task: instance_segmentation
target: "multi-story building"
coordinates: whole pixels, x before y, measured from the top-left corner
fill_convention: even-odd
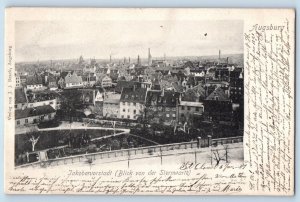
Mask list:
[[[47,71],[44,75],[44,82],[45,86],[48,86],[48,89],[54,91],[58,89],[57,81],[56,76],[48,72]]]
[[[238,104],[243,102],[244,90],[244,86],[243,88],[244,83],[243,74],[242,70],[237,70],[239,69],[230,72],[230,82],[229,93],[230,99],[231,99],[233,103],[237,103]]]
[[[43,84],[43,80],[41,76],[36,73],[34,75],[30,76],[28,76],[26,82],[26,86],[27,90],[37,91],[46,89],[46,88]]]
[[[133,88],[123,88],[121,95],[120,102],[120,118],[131,119],[135,120],[139,118],[139,117],[144,118],[147,89],[145,88],[137,88],[134,84]]]
[[[16,72],[15,77],[16,80],[15,87],[21,87],[21,79],[19,74],[17,73]]]
[[[120,116],[119,109],[120,111],[120,99],[121,95],[119,94],[108,94],[108,95],[104,97],[103,106],[103,117],[115,118],[119,118]]]
[[[99,78],[99,83],[102,85],[100,86],[104,88],[111,87],[112,87],[112,79],[107,75],[103,75]]]
[[[77,74],[74,70],[72,74],[70,71],[64,79],[65,84],[65,88],[78,88],[83,86],[83,84],[82,77],[77,75]]]
[[[180,94],[180,93],[172,91],[167,91],[163,90],[151,90],[147,92],[146,113],[146,117],[149,122],[159,123],[163,123],[169,125],[173,124],[176,122],[177,114],[177,105],[179,104]]]
[[[221,87],[217,87],[204,101],[205,115],[205,117],[209,120],[217,122],[227,122],[227,123],[232,121],[232,102],[222,89]]]
[[[181,101],[179,105],[178,106],[178,122],[182,124],[183,124],[186,122],[192,122],[195,116],[200,116],[202,115],[204,111],[204,107],[202,102],[185,101]]]
[[[44,106],[40,106],[32,108],[19,109],[15,110],[15,123],[17,127],[29,124],[38,124],[38,123],[47,121],[52,120],[55,118],[56,110],[52,107],[50,105],[46,105]]]
[[[83,86],[88,87],[93,87],[96,83],[97,78],[95,73],[85,73],[82,77],[83,82]]]
[[[27,106],[29,107],[27,108],[34,108],[34,107],[50,105],[52,107],[56,110],[58,109],[57,102],[57,94],[54,92],[35,92],[27,95],[28,102]]]

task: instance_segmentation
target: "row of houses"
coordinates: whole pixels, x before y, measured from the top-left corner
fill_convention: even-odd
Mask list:
[[[28,90],[33,91],[38,91],[49,90],[54,91],[60,89],[80,88],[87,87],[91,87],[97,85],[105,87],[112,87],[112,79],[108,75],[102,74],[97,74],[88,72],[86,73],[78,73],[75,71],[65,71],[67,72],[62,72],[58,75],[53,74],[52,72],[48,72],[38,73],[36,72],[32,75],[24,75],[16,74],[16,88],[24,87]]]
[[[174,124],[179,123],[183,124],[192,120],[196,116],[201,116],[205,114],[210,120],[227,121],[231,121],[231,116],[234,109],[232,107],[232,102],[223,90],[219,86],[208,96],[204,98],[197,95],[195,99],[189,100],[180,93],[173,90],[154,90],[133,86],[135,87],[129,87],[123,88],[121,94],[113,94],[103,101],[103,117],[126,119],[136,120],[139,119],[146,120],[149,122],[155,123]]]
[[[16,126],[21,126],[29,124],[34,124],[39,123],[45,121],[53,120],[56,114],[56,110],[60,108],[60,104],[58,101],[58,96],[52,92],[35,93],[31,93],[27,95],[24,88],[15,88],[15,122]]]

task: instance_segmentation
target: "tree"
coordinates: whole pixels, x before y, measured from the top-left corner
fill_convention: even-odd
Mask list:
[[[215,167],[216,166],[218,166],[219,165],[221,161],[225,161],[227,164],[229,161],[229,157],[228,153],[229,155],[228,149],[229,151],[228,145],[224,145],[223,154],[221,154],[222,149],[218,149],[210,151],[212,152],[211,156],[212,160],[214,160],[216,163]]]
[[[33,134],[29,140],[31,142],[32,146],[32,152],[36,151],[35,150],[35,145],[36,145],[38,141],[40,136],[39,135],[36,139]]]

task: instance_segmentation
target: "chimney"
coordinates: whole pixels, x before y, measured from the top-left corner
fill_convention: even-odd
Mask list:
[[[150,48],[148,48],[148,66],[151,66],[152,62],[152,57],[150,52]]]
[[[140,65],[141,61],[140,63],[140,56],[138,54],[137,65]]]
[[[229,62],[229,57],[228,56],[226,61],[228,66]]]
[[[221,58],[221,50],[219,50],[219,62]]]

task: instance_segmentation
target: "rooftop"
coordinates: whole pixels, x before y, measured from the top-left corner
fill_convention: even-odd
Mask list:
[[[22,103],[26,103],[27,101],[26,95],[23,89],[24,88],[16,88],[15,91],[15,104]]]
[[[15,119],[20,119],[28,117],[38,116],[48,114],[55,112],[55,109],[49,105],[44,105],[46,106],[40,106],[33,108],[27,108],[23,110],[15,110]]]
[[[123,92],[122,90],[120,101],[123,102],[128,102],[141,103],[145,103],[146,99],[147,89],[143,88],[123,88]]]

